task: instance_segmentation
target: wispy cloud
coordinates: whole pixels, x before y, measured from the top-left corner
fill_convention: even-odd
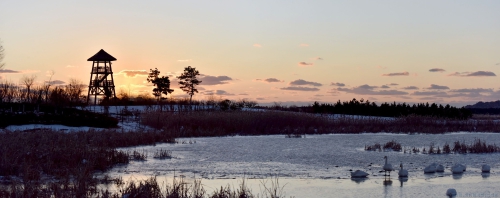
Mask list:
[[[287,87],[279,88],[282,90],[297,91],[319,91],[319,89],[314,87],[310,87],[294,86],[291,86]]]
[[[444,86],[433,84],[431,84],[430,87],[429,87],[425,89],[429,89],[442,90],[449,89],[449,88],[448,86]]]
[[[332,86],[344,87],[346,85],[344,83],[334,82],[336,83],[333,82],[329,85]]]
[[[379,87],[385,89],[390,88],[390,87],[386,85],[381,85],[383,86]]]
[[[493,89],[477,88],[472,88],[470,89],[462,89],[450,90],[450,92],[469,93],[489,93],[493,92]]]
[[[308,47],[310,45],[308,44],[303,43],[298,46],[302,47]]]
[[[307,67],[315,65],[314,64],[314,63],[300,62],[298,64],[299,67]]]
[[[430,72],[445,72],[445,70],[440,68],[433,68],[428,71]]]
[[[371,86],[367,84],[362,85],[357,87],[363,89],[369,89],[371,90],[379,87],[375,86]]]
[[[308,81],[301,79],[297,79],[299,80],[291,81],[289,84],[289,85],[294,86],[308,85],[313,86],[322,86],[322,84],[320,83],[309,81]]]
[[[189,62],[193,60],[191,59],[183,59],[179,60],[176,61],[180,62]]]
[[[123,70],[119,72],[118,73],[118,74],[122,74],[127,77],[145,76],[146,76],[150,73],[148,71],[144,70]]]
[[[261,48],[263,46],[260,44],[253,44],[254,47]]]
[[[492,72],[488,71],[477,71],[475,72],[457,72],[447,75],[450,76],[468,77],[487,77],[496,76],[496,74]]]
[[[412,95],[419,96],[430,96],[439,97],[443,97],[447,96],[447,93],[446,92],[438,91],[425,91],[419,92],[421,91],[417,91],[413,93],[412,94]]]
[[[382,76],[409,76],[409,72],[405,72],[407,71],[403,72],[397,73],[392,73],[382,74]]]
[[[324,59],[320,57],[317,57],[313,58],[313,60],[322,60]]]
[[[408,90],[418,90],[419,88],[415,86],[406,86],[408,87],[404,87],[401,89]]]
[[[266,79],[256,79],[256,81],[263,81],[268,83],[283,82],[284,82],[284,81],[274,78],[268,78]]]
[[[61,85],[66,84],[64,81],[60,80],[52,80],[54,81],[50,81],[50,86],[51,85]],[[45,81],[45,83],[49,83],[48,81]]]
[[[395,83],[391,83],[388,85],[393,86],[398,86],[400,84]]]
[[[205,75],[201,74],[200,76],[201,76],[200,80],[202,81],[201,85],[215,85],[226,84],[230,83],[227,81],[231,81],[234,80],[230,77],[226,76],[215,76]]]
[[[65,67],[69,68],[78,67],[73,65],[68,65]]]
[[[374,86],[370,86],[365,84],[357,87],[351,88],[337,88],[338,91],[342,91],[343,92],[356,94],[361,95],[406,95],[409,93],[407,92],[396,90],[383,90],[377,91],[373,89],[378,87]]]
[[[223,90],[216,90],[215,93],[217,95],[221,95],[230,96],[235,94],[229,93],[227,91]]]
[[[492,72],[488,71],[476,71],[478,72],[474,72],[467,75],[468,76],[479,76],[477,77],[482,76],[496,76],[496,74]]]
[[[1,71],[0,69],[0,73],[22,73],[19,71],[12,70],[6,69],[2,69]]]

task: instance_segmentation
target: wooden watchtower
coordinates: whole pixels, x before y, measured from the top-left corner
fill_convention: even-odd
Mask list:
[[[91,95],[94,95],[94,104],[96,104],[98,94],[101,95],[108,99],[111,97],[115,98],[116,96],[115,91],[115,87],[113,78],[113,74],[111,65],[111,61],[115,61],[118,60],[106,52],[102,48],[101,50],[87,60],[93,62],[92,67],[89,85],[88,91],[87,102],[88,103]]]

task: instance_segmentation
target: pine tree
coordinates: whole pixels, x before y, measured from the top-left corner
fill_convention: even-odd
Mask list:
[[[183,73],[179,76],[176,77],[179,79],[179,83],[181,86],[180,88],[189,95],[190,95],[190,102],[191,104],[193,94],[195,93],[199,93],[195,86],[199,85],[202,81],[199,80],[195,77],[201,74],[193,67],[189,66],[185,68]]]

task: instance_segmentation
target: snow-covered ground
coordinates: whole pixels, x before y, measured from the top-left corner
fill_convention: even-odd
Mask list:
[[[500,134],[490,133],[454,133],[438,135],[406,135],[384,134],[336,135],[309,135],[304,138],[286,138],[282,135],[268,136],[245,136],[206,138],[178,139],[187,144],[161,144],[154,146],[145,146],[123,149],[144,151],[150,154],[146,162],[133,161],[127,165],[115,167],[108,174],[114,177],[120,176],[126,180],[142,179],[154,175],[168,183],[175,174],[185,176],[188,181],[194,178],[200,178],[208,191],[229,184],[237,187],[244,176],[255,193],[259,193],[262,188],[261,182],[274,175],[279,175],[279,181],[288,196],[303,197],[445,197],[445,193],[448,188],[454,188],[464,196],[468,193],[480,193],[500,196],[500,172],[500,154],[444,154],[438,155],[416,154],[406,154],[399,152],[384,152],[364,151],[365,144],[384,143],[393,139],[399,142],[405,147],[429,147],[431,142],[440,147],[446,142],[451,143],[457,140],[470,142],[477,138],[485,140],[490,144],[500,145]],[[409,179],[401,184],[397,176],[397,171],[391,173],[391,185],[385,185],[383,173],[379,173],[384,163],[383,156],[388,156],[388,162],[399,169],[399,163],[403,162],[405,169],[409,170]],[[445,165],[446,169],[445,173],[423,174],[423,168],[434,162]],[[153,152],[160,149],[171,150],[174,158],[165,160],[152,159]],[[351,180],[349,170],[364,170],[370,174],[367,180]],[[449,168],[456,163],[467,164],[467,171],[461,175],[452,175]],[[491,174],[481,174],[481,164],[489,164],[492,168]]]

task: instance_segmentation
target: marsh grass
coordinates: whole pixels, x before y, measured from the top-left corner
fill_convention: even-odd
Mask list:
[[[375,133],[379,132],[400,133],[406,133],[413,134],[417,133],[432,134],[461,131],[500,132],[500,122],[495,122],[491,120],[459,120],[444,118],[439,118],[428,116],[416,116],[412,115],[398,118],[371,117],[351,116],[336,116],[296,112],[288,112],[271,110],[259,111],[197,111],[175,112],[162,112],[150,110],[142,114],[141,119],[142,124],[167,131],[176,137],[228,136],[235,135],[260,135],[283,134],[291,137],[300,134],[354,133]]]
[[[449,154],[453,153],[456,154],[479,153],[496,153],[500,152],[500,147],[495,144],[487,144],[485,140],[478,139],[474,139],[469,145],[465,140],[461,141],[455,141],[452,148],[447,142],[442,147],[438,146],[433,142],[431,142],[429,147],[423,147],[421,153],[424,154]],[[389,148],[393,151],[402,151],[405,153],[420,153],[420,148],[412,147],[414,148],[407,147],[403,147],[398,143],[394,140],[385,143],[382,150],[380,143],[376,143],[373,145],[365,145],[365,151],[386,151],[387,148]]]
[[[73,132],[65,132],[49,130],[33,130],[29,131],[6,131],[0,132],[0,173],[3,183],[12,187],[0,189],[0,194],[8,194],[8,197],[67,197],[85,197],[89,194],[96,194],[99,179],[95,178],[95,173],[106,171],[114,165],[129,163],[130,154],[115,148],[122,147],[154,144],[159,142],[174,143],[175,139],[163,132],[157,131],[120,132],[115,130],[97,131],[93,130]]]
[[[160,149],[161,150],[156,150],[153,156],[153,158],[158,159],[171,159],[172,157],[172,151]]]

